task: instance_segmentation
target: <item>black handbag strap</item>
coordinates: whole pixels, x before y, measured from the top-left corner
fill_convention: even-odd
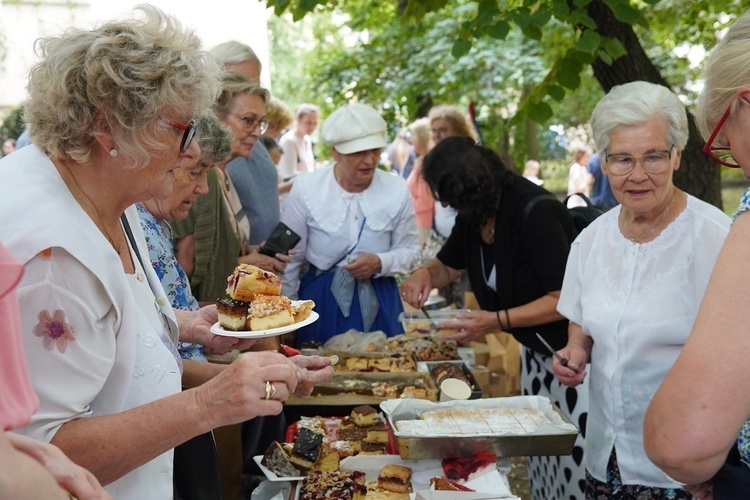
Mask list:
[[[143,261],[138,248],[136,244],[134,236],[128,220],[124,212],[120,218],[125,232],[128,239],[131,247],[137,258],[142,268],[145,272],[146,268]]]

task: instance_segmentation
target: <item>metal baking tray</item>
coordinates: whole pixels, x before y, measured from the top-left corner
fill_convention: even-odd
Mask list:
[[[351,373],[415,373],[417,370],[417,364],[413,353],[401,353],[379,352],[355,352],[331,351],[325,351],[325,355],[335,355],[340,358],[335,368],[336,373],[342,372]],[[375,359],[388,358],[407,358],[414,368],[414,370],[398,372],[383,372],[374,369],[370,371],[354,371],[346,370],[347,360],[351,358]]]
[[[575,425],[553,404],[546,398],[538,396],[517,396],[511,397],[437,403],[415,400],[389,400],[381,403],[380,408],[385,414],[397,440],[399,455],[406,459],[451,458],[475,455],[482,452],[493,452],[501,457],[524,456],[570,455],[579,432]],[[486,436],[404,436],[397,430],[396,423],[401,420],[415,419],[424,411],[439,409],[478,409],[481,408],[538,408],[553,422],[531,433],[525,434],[509,434]]]
[[[427,389],[427,401],[436,401],[439,391],[428,373],[410,372],[406,373],[366,372],[335,372],[332,380],[317,383],[311,396],[307,398],[290,397],[285,404],[302,405],[344,405],[379,404],[387,399],[373,394],[373,388],[379,384],[385,382],[396,385],[400,392],[407,386]]]

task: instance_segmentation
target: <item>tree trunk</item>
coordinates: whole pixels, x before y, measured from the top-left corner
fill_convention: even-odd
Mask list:
[[[540,160],[539,128],[539,123],[527,118],[525,121],[526,157],[526,159]],[[524,85],[524,97],[534,90],[534,83]]]
[[[632,25],[618,21],[608,6],[601,0],[594,0],[587,7],[588,14],[597,24],[597,31],[600,35],[612,37],[620,41],[627,51],[626,55],[616,60],[610,66],[597,58],[592,64],[593,73],[606,93],[614,86],[634,81],[636,74],[639,79],[671,88],[643,49],[633,29]],[[693,115],[688,111],[689,139],[682,156],[681,167],[674,175],[675,185],[702,200],[722,208],[719,166],[701,151],[704,142],[697,129]]]

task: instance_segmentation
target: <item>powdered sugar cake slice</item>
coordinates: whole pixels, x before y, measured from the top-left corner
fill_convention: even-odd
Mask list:
[[[525,430],[515,417],[505,409],[498,409],[502,411],[488,410],[483,414],[483,417],[491,429],[493,434],[521,434],[525,433]]]
[[[462,434],[467,435],[489,435],[493,434],[493,431],[484,419],[479,415],[475,415],[465,419],[455,419],[458,425]]]
[[[430,426],[428,422],[421,420],[403,420],[395,422],[396,429],[400,435],[417,436],[429,436],[431,432]]]
[[[543,414],[540,410],[528,408],[524,409],[520,408],[512,408],[510,410],[512,414],[527,433],[534,432],[540,427],[546,424],[550,424],[551,422],[548,417]]]

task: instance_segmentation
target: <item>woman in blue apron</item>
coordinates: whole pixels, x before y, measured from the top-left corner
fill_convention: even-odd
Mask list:
[[[285,271],[282,293],[291,299],[314,299],[320,320],[297,331],[297,342],[317,341],[324,342],[332,336],[353,329],[366,332],[380,330],[390,336],[404,332],[397,318],[403,309],[394,275],[410,271],[417,256],[418,244],[416,221],[412,199],[405,181],[378,168],[381,153],[386,144],[386,123],[374,109],[363,104],[355,103],[335,111],[322,125],[322,140],[331,145],[334,163],[312,173],[298,178],[287,199],[281,220],[302,237],[296,248],[297,253]]]

